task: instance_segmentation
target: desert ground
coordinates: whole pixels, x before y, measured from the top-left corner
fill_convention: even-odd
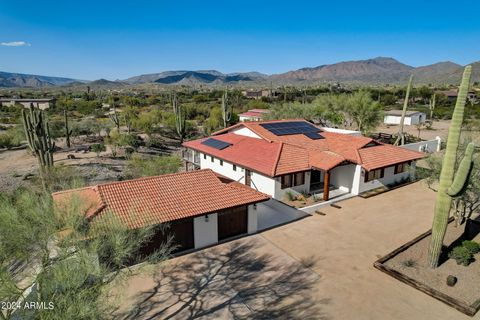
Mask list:
[[[138,270],[126,285],[115,291],[119,306],[116,315],[126,319],[154,319],[214,318],[231,319],[240,318],[329,319],[480,319],[480,313],[471,318],[375,269],[373,262],[431,227],[435,194],[420,181],[410,185],[367,199],[356,197],[337,203],[341,208],[329,207],[321,209],[324,215],[316,214],[286,225],[172,259],[147,271]]]
[[[426,140],[430,140],[434,139],[438,136],[445,142],[448,135],[448,130],[450,126],[450,120],[439,120],[433,122],[432,128],[427,130],[428,129],[423,128],[420,133],[420,138]],[[390,125],[382,124],[376,128],[376,132],[380,132],[385,133],[394,134],[398,133],[399,127],[398,125]],[[418,137],[418,128],[414,125],[404,125],[404,131],[409,134],[414,135],[412,136]]]

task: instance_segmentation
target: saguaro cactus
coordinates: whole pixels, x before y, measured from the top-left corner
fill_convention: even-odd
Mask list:
[[[436,102],[436,94],[433,94],[432,98],[430,100],[429,105],[430,117],[430,121],[433,122],[433,113],[435,108]]]
[[[116,127],[118,132],[120,132],[120,117],[119,117],[115,107],[113,107],[113,113],[110,114],[110,118]]]
[[[460,139],[461,129],[463,121],[466,98],[469,88],[471,76],[471,66],[467,66],[464,71],[462,81],[459,90],[455,108],[452,118],[448,136],[446,150],[441,170],[438,190],[436,199],[435,210],[432,229],[432,237],[428,254],[428,263],[430,267],[435,268],[438,266],[440,256],[447,227],[449,215],[452,204],[452,198],[461,194],[467,184],[472,164],[474,146],[471,142],[467,147],[465,155],[456,172],[455,171],[456,158]]]
[[[397,138],[395,142],[395,145],[404,145],[405,143],[404,122],[408,105],[409,97],[412,84],[413,80],[413,75],[411,75],[408,83],[404,102],[401,119],[400,122],[399,130]]]
[[[71,143],[70,139],[72,132],[71,128],[70,130],[69,127],[67,111],[65,109],[64,111],[64,126],[65,132],[66,144],[67,148],[69,148],[71,147]]]
[[[23,122],[28,145],[37,158],[39,164],[39,168],[42,175],[51,167],[53,166],[53,153],[55,148],[55,144],[52,140],[50,135],[48,123],[45,118],[42,110],[33,107],[31,103],[29,110],[25,109],[22,109]]]
[[[233,113],[231,109],[229,111],[228,102],[228,94],[226,90],[225,91],[222,97],[222,115],[224,128],[226,128],[228,125],[231,119],[232,113]]]
[[[180,139],[180,142],[183,143],[186,131],[186,114],[185,112],[180,105],[179,106],[178,99],[176,93],[174,93],[172,97],[172,103],[173,111],[175,115],[175,124],[177,133]]]

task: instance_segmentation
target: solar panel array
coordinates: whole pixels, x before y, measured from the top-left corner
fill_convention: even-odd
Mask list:
[[[324,138],[317,132],[320,132],[320,129],[313,125],[307,122],[291,121],[293,122],[282,122],[259,124],[264,128],[274,134],[278,136],[299,134],[303,134],[308,137],[312,139],[320,139]]]
[[[324,137],[318,133],[316,132],[306,132],[308,133],[304,133],[304,135],[313,140],[324,139]]]
[[[222,150],[230,146],[232,144],[222,141],[213,138],[209,138],[201,142],[201,144],[214,148],[218,150]]]

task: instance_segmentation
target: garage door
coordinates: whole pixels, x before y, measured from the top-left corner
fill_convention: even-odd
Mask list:
[[[218,213],[218,239],[221,240],[242,234],[247,233],[247,220],[248,222],[247,213],[247,207],[245,206],[229,209],[228,209]]]
[[[167,236],[172,235],[173,237],[173,243],[176,248],[173,251],[173,253],[194,248],[193,223],[193,218],[188,218],[169,223],[170,227],[162,232],[160,228],[158,228],[149,243],[145,245],[142,249],[142,253],[145,257],[145,255],[151,254],[157,250],[161,244],[166,242]]]

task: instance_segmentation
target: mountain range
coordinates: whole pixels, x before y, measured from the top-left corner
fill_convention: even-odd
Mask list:
[[[215,70],[181,71],[169,71],[140,75],[121,80],[112,81],[101,79],[91,82],[67,78],[0,72],[0,87],[33,87],[89,85],[99,87],[109,87],[153,83],[161,85],[185,85],[189,86],[202,85],[237,85],[241,86],[278,84],[313,84],[334,82],[360,84],[402,84],[406,83],[410,74],[414,74],[415,83],[422,84],[460,84],[463,66],[449,61],[418,67],[413,67],[402,63],[392,58],[378,57],[373,59],[341,62],[333,64],[304,68],[279,74],[268,75],[257,72],[233,73],[225,74]],[[480,81],[480,61],[471,63],[473,70],[473,81]]]

